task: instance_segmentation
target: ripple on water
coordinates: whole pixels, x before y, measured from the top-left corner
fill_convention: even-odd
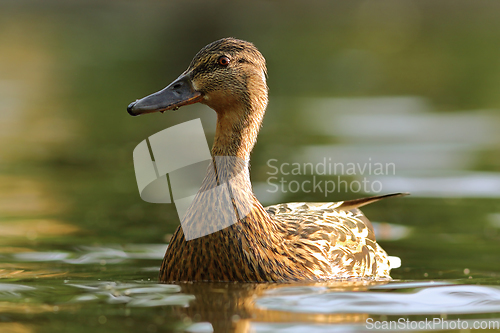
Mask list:
[[[61,251],[55,252],[25,252],[10,254],[16,261],[40,262],[61,262],[69,264],[93,264],[100,263],[104,260],[108,263],[119,263],[129,259],[162,259],[165,251],[166,246],[162,244],[134,244],[123,247],[118,245],[98,246],[82,246],[75,248],[75,251],[70,253]]]
[[[24,285],[8,283],[0,283],[0,300],[7,298],[16,297],[20,297],[22,296],[22,292],[35,290],[35,288],[33,287]]]
[[[74,297],[71,301],[77,303],[101,300],[111,304],[125,304],[129,307],[153,307],[171,305],[184,306],[188,306],[189,302],[194,299],[194,296],[180,293],[181,288],[177,285],[159,284],[124,283],[108,282],[103,282],[75,284],[67,284],[67,285],[78,289],[83,292]]]
[[[382,287],[374,287],[374,289],[391,288],[391,291],[342,292],[304,293],[300,290],[295,294],[290,294],[290,287],[285,295],[267,295],[255,301],[258,307],[270,310],[293,312],[326,314],[339,313],[365,313],[379,315],[459,314],[500,312],[500,289],[492,286],[464,285],[457,285],[437,286],[414,289],[409,292],[403,292],[399,289],[415,288],[415,286],[398,283],[394,285],[389,284]]]

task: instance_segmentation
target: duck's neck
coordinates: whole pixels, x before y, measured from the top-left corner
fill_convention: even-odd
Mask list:
[[[217,114],[217,123],[215,137],[212,152],[212,156],[234,156],[244,160],[248,163],[251,152],[256,142],[257,136],[260,129],[267,104],[267,88],[265,89],[259,89],[259,92],[254,94],[248,94],[244,101],[227,105],[216,110]]]

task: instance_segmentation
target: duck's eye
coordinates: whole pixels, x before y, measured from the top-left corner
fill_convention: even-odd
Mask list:
[[[222,56],[218,58],[218,64],[222,66],[226,66],[229,65],[230,61],[230,59],[229,58],[225,56]]]

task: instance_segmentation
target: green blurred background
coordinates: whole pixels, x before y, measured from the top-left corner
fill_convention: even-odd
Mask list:
[[[304,120],[316,111],[312,102],[329,98],[410,97],[423,101],[431,118],[446,115],[486,115],[490,128],[486,144],[477,145],[463,153],[474,157],[466,167],[458,166],[459,171],[487,173],[496,177],[500,166],[497,110],[500,106],[500,2],[479,0],[445,1],[426,0],[336,1],[51,1],[0,1],[0,222],[6,245],[22,244],[40,248],[69,247],[74,244],[139,243],[164,243],[179,223],[173,205],[155,205],[141,201],[136,186],[132,157],[133,148],[148,136],[172,125],[198,117],[202,117],[209,141],[214,112],[200,105],[186,107],[177,112],[130,118],[125,109],[131,101],[163,88],[183,71],[200,48],[217,39],[229,36],[252,41],[267,58],[271,102],[252,160],[252,180],[265,185],[269,170],[265,162],[272,158],[292,163],[298,151],[305,147],[329,146],[349,142],[345,137],[304,128]],[[413,231],[410,238],[383,244],[389,253],[402,257],[404,266],[425,271],[476,267],[487,272],[498,259],[500,189],[494,184],[493,194],[467,198],[467,194],[447,196],[422,195],[380,203],[364,210],[375,221],[386,221],[411,227]],[[423,128],[406,140],[404,134],[392,140],[410,145],[413,141],[426,140],[430,146],[436,131]],[[323,194],[288,193],[280,196],[279,201],[326,201]],[[475,124],[466,121],[462,127],[448,128],[450,132],[467,135]],[[363,193],[333,193],[327,200],[360,197]],[[335,119],[336,113],[333,108],[327,118]],[[446,167],[439,172],[446,175]]]

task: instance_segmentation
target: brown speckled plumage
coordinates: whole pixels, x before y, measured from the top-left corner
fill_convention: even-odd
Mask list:
[[[227,228],[189,241],[185,241],[183,229],[179,227],[173,235],[160,270],[160,280],[164,282],[185,281],[248,281],[265,282],[313,280],[354,277],[388,278],[390,269],[387,253],[376,243],[372,226],[357,207],[382,199],[378,197],[333,203],[295,203],[281,204],[264,208],[253,194],[248,171],[249,156],[257,137],[267,105],[266,65],[263,57],[253,44],[232,38],[225,38],[209,44],[198,53],[182,76],[187,79],[197,95],[192,95],[200,102],[209,106],[217,112],[217,125],[212,154],[213,158],[224,156],[236,157],[237,162],[224,168],[225,172],[239,173],[237,179],[233,184],[233,204],[236,212],[237,203],[249,208],[249,213]],[[200,228],[195,222],[209,209],[206,202],[216,202],[217,198],[201,198],[209,193],[200,191],[195,199],[184,220],[187,228]],[[215,171],[209,171],[203,186],[209,188],[214,186],[214,178],[219,182],[222,176]],[[136,115],[141,113],[140,107],[130,104],[129,113]],[[220,64],[219,59],[223,56],[229,58],[229,64]],[[188,103],[176,103],[174,107],[191,103],[193,99]],[[170,105],[157,111],[172,109]]]

